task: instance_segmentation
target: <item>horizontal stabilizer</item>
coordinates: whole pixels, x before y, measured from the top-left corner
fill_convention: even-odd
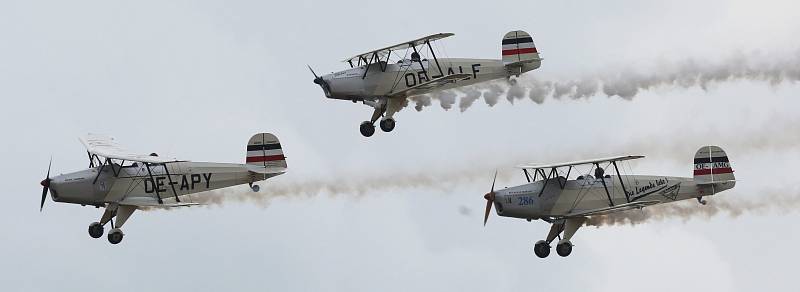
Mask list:
[[[284,167],[263,167],[255,165],[246,165],[246,168],[251,172],[261,174],[282,174],[286,172],[288,168]]]
[[[733,182],[734,183],[738,181],[736,180],[721,180],[723,181],[718,181],[710,182],[712,181],[703,182],[701,181],[695,183],[700,186],[707,185],[724,184]]]

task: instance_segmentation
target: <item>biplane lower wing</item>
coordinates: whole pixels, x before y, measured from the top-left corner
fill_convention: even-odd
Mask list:
[[[156,198],[146,197],[128,197],[117,203],[120,205],[125,205],[139,207],[146,207],[169,208],[180,207],[197,206],[203,204],[186,202],[169,203],[165,203],[159,204]]]
[[[656,204],[661,203],[660,201],[637,201],[639,202],[634,202],[617,205],[609,207],[590,210],[581,211],[567,214],[563,217],[567,218],[576,217],[581,217],[601,215],[605,215],[613,213],[635,209],[639,209]]]
[[[416,91],[417,92],[428,91],[433,89],[439,87],[472,77],[472,74],[462,73],[452,74],[434,79],[427,82],[421,83],[415,86],[407,88],[398,92],[392,93],[391,97],[402,97],[414,95]]]

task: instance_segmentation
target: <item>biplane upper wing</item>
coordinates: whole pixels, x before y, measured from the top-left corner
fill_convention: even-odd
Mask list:
[[[556,168],[560,167],[591,164],[607,162],[611,162],[631,160],[637,159],[644,158],[644,156],[638,155],[628,155],[626,156],[618,156],[602,158],[576,161],[560,163],[546,164],[540,164],[532,163],[528,164],[518,165],[517,168],[530,169],[537,169]]]
[[[603,208],[587,210],[583,210],[566,214],[563,216],[567,218],[572,217],[580,217],[602,215],[629,210],[636,209],[640,209],[649,206],[661,203],[660,201],[637,201]]]
[[[159,157],[146,154],[141,154],[132,152],[124,148],[111,137],[109,136],[97,134],[88,134],[80,138],[80,140],[90,154],[93,154],[101,157],[147,163],[164,163],[181,161],[174,158]]]
[[[411,46],[416,46],[424,44],[428,42],[438,40],[455,35],[452,33],[439,33],[435,34],[429,35],[417,39],[378,49],[356,55],[346,59],[342,62],[349,62],[361,59],[368,60],[374,56],[378,59],[381,59],[387,55],[393,50],[400,50],[405,49]]]
[[[443,86],[461,80],[472,77],[472,74],[462,73],[457,73],[444,76],[413,86],[391,94],[390,97],[401,97],[410,96],[415,94],[415,92],[423,91],[427,91],[437,87]]]

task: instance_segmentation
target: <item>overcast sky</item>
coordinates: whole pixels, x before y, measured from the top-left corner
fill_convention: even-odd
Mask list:
[[[390,4],[383,1],[4,1],[0,2],[0,125],[5,138],[0,150],[4,186],[0,215],[0,284],[4,291],[103,290],[119,291],[166,290],[412,291],[583,290],[616,291],[722,291],[787,290],[794,286],[800,239],[796,164],[800,163],[800,87],[796,81],[770,82],[738,79],[714,83],[709,88],[666,86],[645,90],[629,100],[602,94],[576,100],[547,98],[541,105],[525,99],[489,106],[481,99],[465,112],[443,109],[437,102],[419,112],[408,107],[396,115],[397,127],[391,134],[379,132],[369,139],[360,136],[357,126],[371,115],[371,107],[326,99],[305,66],[310,63],[319,73],[344,69],[343,57],[439,31],[456,33],[439,43],[449,57],[500,58],[500,40],[507,31],[521,29],[531,33],[544,60],[541,69],[526,74],[522,80],[567,80],[604,77],[631,70],[647,76],[689,59],[701,65],[736,60],[784,64],[800,57],[800,21],[796,1],[559,1],[555,3],[532,1],[403,1]],[[764,206],[737,216],[670,218],[633,226],[589,227],[578,231],[572,256],[540,259],[533,254],[532,244],[546,236],[548,224],[493,216],[483,228],[482,213],[494,168],[500,167],[499,186],[511,186],[525,181],[511,166],[525,162],[546,162],[620,154],[643,154],[648,158],[631,164],[632,173],[691,176],[693,154],[699,146],[716,144],[727,150],[739,181],[735,189],[707,199],[712,206],[717,202],[766,202]],[[244,188],[220,193],[230,198],[209,207],[135,213],[125,225],[125,240],[117,246],[88,236],[86,228],[101,217],[102,209],[47,202],[41,214],[36,208],[49,157],[56,175],[86,168],[87,158],[77,137],[89,132],[110,134],[131,149],[199,161],[243,162],[248,137],[263,130],[278,135],[288,158],[289,173],[262,183],[265,194],[273,186],[335,183],[370,186],[363,192],[297,194],[243,201]],[[422,177],[434,182],[403,185]]]

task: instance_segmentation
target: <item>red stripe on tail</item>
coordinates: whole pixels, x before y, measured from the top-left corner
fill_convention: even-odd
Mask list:
[[[533,53],[538,53],[535,47],[533,48],[527,48],[515,49],[503,50],[502,53],[503,56],[512,55],[522,54]]]
[[[732,168],[716,168],[712,170],[714,170],[714,174],[718,174],[733,173],[733,172]],[[708,175],[712,174],[710,169],[696,169],[698,170],[694,170],[694,175]]]
[[[269,156],[257,156],[247,157],[246,160],[247,163],[255,162],[274,161],[281,160],[285,160],[285,159],[284,155],[271,155]]]

